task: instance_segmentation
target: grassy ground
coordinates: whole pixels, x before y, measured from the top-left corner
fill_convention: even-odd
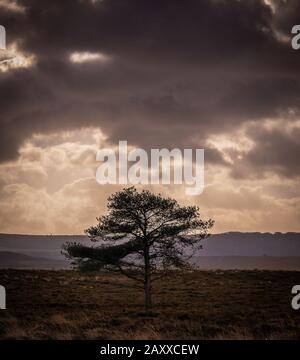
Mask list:
[[[7,293],[7,310],[0,312],[0,339],[258,339],[300,339],[300,311],[291,310],[291,289],[293,285],[300,284],[300,272],[250,271],[199,271],[183,274],[175,273],[156,284],[154,297],[155,305],[153,314],[146,316],[143,312],[143,293],[131,288],[131,281],[117,275],[107,274],[85,275],[71,271],[42,271],[0,270],[0,284],[5,286]]]

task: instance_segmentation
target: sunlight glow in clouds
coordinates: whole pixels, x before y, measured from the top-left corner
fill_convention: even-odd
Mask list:
[[[4,51],[0,58],[0,72],[4,72],[8,71],[12,69],[23,68],[27,68],[31,66],[35,63],[35,59],[34,55],[23,53],[19,50],[17,44],[13,43]]]
[[[274,13],[276,9],[275,5],[272,0],[264,0],[264,3],[269,6],[270,6],[271,9],[273,13]]]
[[[118,144],[112,141],[97,127],[70,131],[60,131],[50,134],[36,134],[26,141],[19,150],[19,157],[12,161],[0,164],[0,205],[1,231],[8,233],[25,233],[82,234],[83,230],[92,224],[99,215],[105,214],[107,197],[114,192],[121,189],[124,185],[99,185],[95,178],[96,169],[99,164],[96,160],[96,153],[99,147],[118,149]],[[158,185],[138,186],[139,190],[147,187],[150,191],[159,192],[166,196],[174,197],[183,204],[200,206],[203,218],[215,217],[216,225],[213,232],[235,231],[252,231],[256,228],[260,231],[298,231],[299,195],[296,179],[289,179],[284,182],[274,174],[257,182],[247,178],[233,179],[230,175],[230,170],[215,165],[206,167],[206,187],[202,195],[193,198],[185,196],[185,186],[177,185],[166,186]],[[226,137],[211,136],[211,141],[220,140],[221,148],[229,157],[232,150],[237,150],[233,134]],[[275,123],[270,120],[263,125],[270,129],[282,127],[281,123]],[[241,141],[237,149],[245,151]],[[129,149],[134,149],[133,145],[129,145]],[[241,130],[236,132],[242,134]],[[15,218],[19,219],[17,224]]]
[[[70,61],[74,63],[96,62],[106,63],[107,62],[111,59],[110,57],[106,55],[101,53],[81,52],[75,52],[70,55]]]
[[[2,7],[12,12],[21,12],[21,13],[25,11],[25,8],[19,4],[18,5],[17,1],[11,0],[0,0],[0,7]]]

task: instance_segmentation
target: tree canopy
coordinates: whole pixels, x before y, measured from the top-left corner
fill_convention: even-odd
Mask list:
[[[194,206],[180,206],[176,200],[169,198],[164,198],[147,190],[138,192],[134,186],[115,193],[108,198],[108,214],[97,218],[98,223],[85,231],[93,242],[100,241],[100,245],[91,247],[76,243],[67,243],[64,248],[67,257],[73,259],[73,263],[82,271],[106,270],[113,271],[118,271],[136,281],[138,286],[143,288],[145,292],[145,305],[147,311],[151,306],[151,294],[152,284],[155,280],[164,275],[171,269],[192,267],[189,259],[195,251],[201,247],[200,241],[208,236],[208,231],[213,225],[213,220],[201,220],[198,207]]]

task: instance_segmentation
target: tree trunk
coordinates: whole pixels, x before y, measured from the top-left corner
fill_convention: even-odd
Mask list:
[[[149,282],[145,283],[145,290],[144,288],[145,294],[145,312],[149,312],[152,308],[152,298],[151,283],[148,281]]]
[[[152,298],[151,279],[150,259],[149,254],[149,247],[147,246],[146,245],[144,253],[145,269],[144,285],[145,303],[145,312],[149,312],[151,310],[152,306]]]

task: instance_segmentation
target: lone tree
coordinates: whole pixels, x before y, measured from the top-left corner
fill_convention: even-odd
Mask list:
[[[91,247],[76,243],[68,243],[64,245],[65,254],[81,271],[91,271],[100,270],[117,271],[136,281],[138,286],[144,290],[145,298],[145,312],[149,311],[152,306],[152,283],[166,274],[172,269],[185,268],[190,268],[191,264],[187,261],[197,249],[201,248],[200,241],[208,236],[208,231],[213,225],[213,220],[204,221],[199,218],[199,209],[195,206],[180,206],[176,200],[157,195],[145,190],[138,192],[134,187],[130,187],[114,194],[108,199],[108,215],[97,218],[98,224],[89,228],[85,231],[92,241],[102,241],[101,245]]]

